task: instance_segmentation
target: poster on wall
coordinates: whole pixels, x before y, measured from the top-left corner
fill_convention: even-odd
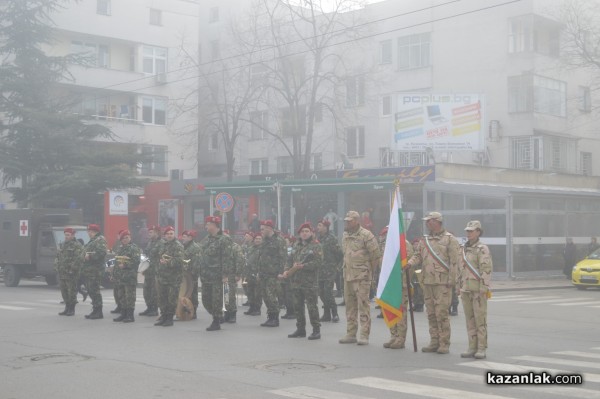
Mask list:
[[[159,200],[158,211],[159,218],[159,222],[160,226],[164,227],[169,226],[173,226],[177,235],[179,233],[178,224],[178,211],[179,199],[168,199],[166,200]]]
[[[396,96],[396,110],[393,121],[392,149],[402,151],[423,151],[430,147],[433,151],[458,151],[462,150],[477,151],[483,150],[484,145],[482,131],[484,124],[483,96],[479,94],[455,94],[407,93],[401,93]]]
[[[120,191],[109,191],[109,215],[121,215],[128,216],[128,193]]]

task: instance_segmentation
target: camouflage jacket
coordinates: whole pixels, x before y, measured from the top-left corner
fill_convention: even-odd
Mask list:
[[[137,245],[133,243],[128,243],[130,244],[120,246],[115,256],[125,256],[129,258],[128,260],[124,260],[122,261],[116,260],[113,270],[113,277],[115,281],[127,284],[133,284],[137,283],[137,273],[140,262],[141,251]],[[123,269],[118,265],[123,264]]]
[[[462,248],[461,255],[461,260],[459,269],[457,286],[463,291],[486,291],[490,289],[491,276],[493,267],[491,255],[488,247],[478,240],[474,243],[470,245],[468,241]],[[474,270],[470,270],[472,266]]]
[[[322,266],[319,271],[319,280],[331,280],[335,279],[336,274],[340,268],[343,260],[343,253],[336,237],[331,233],[327,233],[326,235],[318,237],[321,244],[323,256],[323,261]]]
[[[422,276],[421,277],[423,284],[440,285],[438,284],[447,285],[445,284],[454,285],[456,282],[456,278],[458,267],[461,262],[461,255],[460,246],[456,238],[450,233],[443,229],[440,233],[422,237],[415,247],[415,252],[409,261],[410,266],[421,263]],[[444,263],[447,267],[440,263],[440,259]]]
[[[259,251],[258,258],[259,278],[275,278],[282,273],[287,260],[287,250],[284,239],[277,233],[275,232],[273,236],[264,238]]]
[[[83,247],[75,238],[62,243],[57,253],[54,264],[55,265],[55,269],[59,274],[59,278],[68,278],[73,276],[77,276],[80,270],[83,257]]]
[[[247,260],[246,267],[244,273],[245,278],[256,278],[259,270],[258,263],[258,258],[260,249],[260,245],[253,245],[248,249],[247,254]]]
[[[193,241],[191,241],[183,245],[184,249],[184,257],[183,255],[185,261],[189,260],[189,262],[184,262],[183,269],[190,272],[192,276],[198,278],[200,272],[201,254],[200,255],[201,249],[199,244]]]
[[[381,252],[376,239],[370,231],[360,226],[357,231],[352,233],[344,232],[343,238],[344,266],[344,275],[346,281],[352,281],[361,280],[372,281],[373,263],[380,262]]]
[[[201,254],[201,259],[200,276],[202,281],[211,282],[221,282],[223,278],[229,276],[234,266],[233,251],[231,238],[221,233],[214,236],[208,235],[200,242]]]
[[[158,270],[158,279],[161,284],[172,285],[178,285],[181,283],[183,268],[184,251],[183,246],[178,240],[174,239],[170,241],[165,240],[161,246],[160,244]],[[160,259],[165,259],[165,263],[160,263]]]
[[[90,269],[100,270],[104,270],[106,266],[106,256],[108,252],[107,244],[105,239],[102,235],[98,234],[91,239],[85,246],[83,256],[89,255],[89,260],[84,260],[83,265],[83,270]]]
[[[234,242],[232,244],[234,270],[231,271],[230,277],[236,276],[241,277],[243,274],[246,267],[246,259],[244,255],[244,251],[240,245]]]
[[[145,252],[149,262],[149,267],[144,273],[144,277],[153,277],[157,274],[160,257],[160,253],[161,247],[165,242],[165,240],[161,238],[156,238],[158,239],[149,240],[146,247]]]
[[[290,278],[292,288],[318,288],[318,277],[323,261],[323,251],[320,243],[315,239],[312,238],[304,242],[300,239],[293,247],[289,265],[285,268],[287,272],[292,268],[294,263],[302,263],[304,266],[293,273]]]

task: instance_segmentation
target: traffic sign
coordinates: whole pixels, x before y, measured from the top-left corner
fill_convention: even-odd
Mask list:
[[[234,201],[233,197],[231,194],[224,192],[220,192],[222,193],[217,194],[215,198],[215,205],[216,209],[224,213],[228,212],[232,210],[235,202]]]

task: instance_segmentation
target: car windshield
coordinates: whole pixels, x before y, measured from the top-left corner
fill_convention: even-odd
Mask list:
[[[89,241],[89,237],[86,230],[76,230],[75,236],[77,240],[82,240],[84,245]],[[54,230],[53,233],[58,247],[59,245],[63,243],[65,239],[64,236],[64,232],[61,230]]]
[[[587,258],[590,259],[600,259],[600,249],[597,249],[597,250],[591,253]]]

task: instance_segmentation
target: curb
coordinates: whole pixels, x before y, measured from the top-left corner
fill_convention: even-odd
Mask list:
[[[539,287],[512,287],[500,288],[492,289],[492,292],[499,292],[520,291],[544,290],[555,289],[573,289],[576,287],[574,286],[543,286]]]

